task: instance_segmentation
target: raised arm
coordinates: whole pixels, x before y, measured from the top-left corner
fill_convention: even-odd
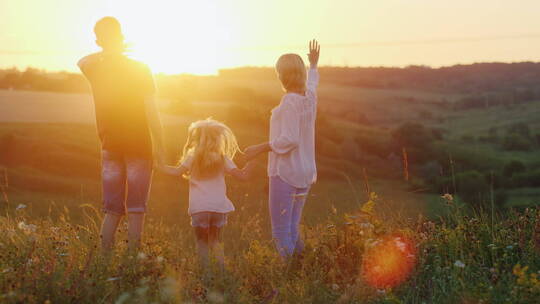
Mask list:
[[[320,46],[315,39],[309,42],[309,50],[308,57],[310,64],[310,68],[308,72],[307,84],[307,88],[308,94],[311,93],[315,94],[319,81],[319,75],[317,70],[320,52]]]

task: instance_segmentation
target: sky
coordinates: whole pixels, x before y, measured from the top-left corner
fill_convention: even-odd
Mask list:
[[[96,21],[103,16],[116,16],[122,24],[130,55],[145,62],[157,73],[180,73],[213,74],[220,68],[243,66],[273,66],[280,54],[292,52],[305,55],[308,41],[314,37],[322,43],[321,64],[339,66],[389,66],[426,65],[434,67],[479,62],[495,62],[540,61],[540,1],[530,0],[509,1],[505,0],[400,0],[213,0],[153,0],[149,1],[131,0],[1,0],[0,5],[0,68],[15,67],[22,69],[32,67],[56,71],[61,70],[76,71],[76,60],[88,53],[98,51],[92,29]]]

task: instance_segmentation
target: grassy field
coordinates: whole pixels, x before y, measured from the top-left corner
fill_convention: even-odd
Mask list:
[[[313,187],[304,212],[303,233],[308,245],[304,260],[288,269],[281,265],[270,240],[265,169],[265,160],[261,159],[253,179],[248,183],[228,182],[228,192],[237,209],[230,217],[224,235],[227,271],[207,278],[198,268],[187,209],[187,182],[156,173],[154,177],[143,249],[140,253],[126,253],[125,226],[119,234],[117,252],[108,259],[100,255],[96,238],[100,220],[99,145],[92,118],[89,95],[0,91],[0,105],[4,110],[0,115],[0,225],[5,233],[0,236],[0,302],[14,303],[271,303],[531,303],[540,300],[540,259],[540,210],[528,207],[538,204],[539,188],[514,188],[507,191],[506,207],[517,207],[520,211],[482,206],[473,209],[456,197],[450,201],[416,183],[418,177],[412,174],[410,182],[404,182],[400,156],[393,160],[360,150],[361,160],[347,158],[346,143],[362,138],[383,143],[390,143],[392,130],[407,121],[420,121],[428,128],[445,128],[444,148],[449,151],[492,161],[498,170],[508,161],[518,159],[531,168],[540,163],[537,151],[505,151],[496,144],[477,141],[477,137],[488,134],[490,127],[505,128],[515,122],[528,122],[533,134],[539,131],[535,104],[521,105],[510,108],[499,106],[483,110],[453,111],[447,104],[460,96],[410,90],[392,90],[357,88],[340,85],[322,85],[320,92],[320,117],[327,121],[318,136],[324,139],[324,152],[318,155],[319,182]],[[169,160],[175,162],[191,121],[212,116],[228,123],[236,134],[242,147],[262,141],[267,137],[268,110],[280,99],[278,83],[209,77],[204,83],[220,87],[257,89],[257,95],[248,98],[239,90],[242,101],[226,100],[162,100]],[[379,256],[392,260],[396,257],[378,252],[385,240],[398,237],[409,239],[415,263],[384,263],[398,265],[388,272],[391,284],[382,286],[369,275],[370,257]],[[376,192],[379,198],[364,206],[370,197],[369,192]],[[462,136],[471,134],[473,142],[465,142]],[[255,103],[257,98],[265,99],[265,103]],[[462,173],[458,162],[455,174]],[[367,121],[358,121],[360,113]]]
[[[111,256],[102,256],[97,248],[99,212],[89,205],[80,206],[86,218],[78,224],[74,224],[67,211],[55,216],[37,217],[29,215],[25,207],[12,208],[0,218],[0,226],[4,232],[0,237],[0,295],[3,303],[298,303],[533,303],[540,300],[540,282],[538,278],[540,267],[540,212],[530,208],[521,213],[512,212],[503,216],[486,212],[470,213],[451,199],[447,200],[450,215],[435,221],[397,216],[383,220],[378,214],[387,212],[383,198],[373,198],[369,203],[359,204],[344,217],[339,211],[327,213],[325,219],[305,224],[303,230],[307,248],[302,259],[287,267],[281,264],[265,232],[268,228],[262,219],[261,210],[251,207],[251,213],[240,212],[232,218],[224,234],[226,257],[225,271],[202,272],[197,265],[193,238],[187,223],[178,222],[171,224],[155,217],[149,217],[142,251],[135,253],[126,252],[125,241],[126,236],[125,225],[120,232],[117,251]]]

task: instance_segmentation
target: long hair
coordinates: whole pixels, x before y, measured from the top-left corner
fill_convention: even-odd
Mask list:
[[[192,123],[188,130],[188,137],[185,145],[183,149],[183,153],[181,161],[185,161],[188,157],[192,157],[192,162],[190,175],[198,179],[205,179],[213,177],[224,170],[225,156],[232,160],[237,152],[240,151],[236,138],[230,128],[224,124],[215,120],[209,118],[205,120],[200,120]]]
[[[304,63],[302,59],[299,55],[295,54],[283,54],[278,60],[276,64],[276,70],[279,78],[282,84],[283,89],[287,91],[291,91],[304,92],[306,89],[306,68]]]

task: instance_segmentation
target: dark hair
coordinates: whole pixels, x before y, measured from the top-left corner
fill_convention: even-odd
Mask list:
[[[104,17],[97,21],[94,27],[94,32],[99,45],[103,47],[113,47],[117,48],[119,47],[123,47],[123,41],[124,39],[119,21],[113,17],[108,16]]]

